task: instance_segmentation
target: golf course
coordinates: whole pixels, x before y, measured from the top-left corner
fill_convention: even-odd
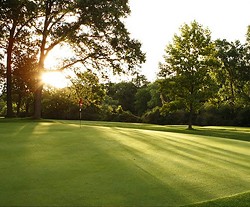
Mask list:
[[[162,126],[158,125],[108,122],[81,121],[81,127],[79,121],[42,120],[38,121],[27,119],[9,119],[1,118],[0,123],[0,206],[191,206],[250,206],[250,127],[202,127],[194,126],[194,130],[187,130],[187,126]]]

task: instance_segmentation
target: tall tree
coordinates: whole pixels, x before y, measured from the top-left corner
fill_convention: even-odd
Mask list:
[[[175,98],[181,101],[184,105],[189,114],[188,128],[192,130],[193,116],[196,110],[200,107],[201,103],[208,99],[212,94],[211,88],[213,81],[209,73],[211,68],[214,67],[216,61],[215,54],[215,47],[211,40],[211,34],[209,30],[203,27],[194,20],[190,25],[184,24],[180,29],[180,35],[174,35],[173,42],[167,46],[165,50],[166,54],[164,57],[165,61],[164,64],[160,64],[160,71],[159,75],[168,79],[171,79],[173,87],[169,89],[174,90]]]
[[[2,35],[0,36],[1,48],[6,51],[7,57],[6,67],[7,91],[7,112],[6,117],[13,117],[12,100],[12,60],[13,48],[15,43],[19,38],[22,32],[26,30],[31,22],[31,20],[35,17],[34,12],[34,4],[32,1],[24,0],[14,0],[10,1],[6,0],[0,0],[0,32]]]
[[[122,21],[130,12],[128,4],[128,0],[120,1],[122,0],[106,1],[97,0],[87,1],[67,0],[63,1],[55,0],[37,0],[37,5],[40,9],[40,17],[36,22],[36,31],[42,36],[39,38],[40,52],[37,80],[37,88],[35,94],[35,111],[34,118],[41,118],[41,101],[43,85],[41,79],[41,75],[44,70],[44,62],[46,57],[55,46],[61,44],[67,44],[74,49],[74,56],[65,61],[61,67],[60,70],[70,67],[77,63],[82,63],[85,68],[98,70],[104,72],[109,68],[112,68],[114,73],[132,70],[145,59],[144,55],[141,51],[139,42],[130,38],[129,34]]]

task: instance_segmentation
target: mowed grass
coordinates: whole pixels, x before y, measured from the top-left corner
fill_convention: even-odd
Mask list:
[[[227,206],[225,199],[232,199],[240,206],[248,206],[250,185],[250,128],[222,127],[197,127],[192,131],[186,130],[186,126],[163,126],[139,124],[96,122],[83,122],[80,129],[78,121],[41,121],[0,119],[0,206],[173,206],[196,205],[211,206],[208,202]]]

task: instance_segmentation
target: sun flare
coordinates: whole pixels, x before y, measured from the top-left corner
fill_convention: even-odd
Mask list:
[[[68,81],[62,72],[54,71],[51,71],[43,73],[42,78],[43,83],[46,85],[51,86],[57,88],[63,88],[67,86],[68,85]]]

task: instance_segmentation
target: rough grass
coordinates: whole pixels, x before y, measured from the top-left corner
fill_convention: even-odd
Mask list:
[[[209,206],[201,202],[227,197],[231,199],[233,195],[249,191],[250,187],[250,128],[223,127],[197,127],[193,131],[186,130],[186,126],[163,126],[139,124],[96,122],[82,122],[81,129],[78,121],[50,121],[12,120],[0,119],[0,206],[180,206],[193,204]],[[245,198],[249,200],[249,193],[247,193],[235,200],[239,205],[241,200]],[[220,202],[218,199],[212,202]]]

